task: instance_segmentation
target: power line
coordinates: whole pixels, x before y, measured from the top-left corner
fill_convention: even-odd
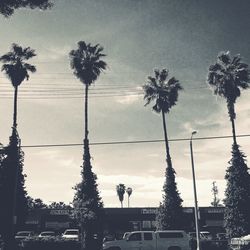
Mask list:
[[[162,139],[157,139],[155,140],[145,140],[123,141],[103,142],[97,142],[89,143],[89,145],[97,146],[100,145],[110,145],[129,144],[134,144],[151,143],[155,143],[164,142],[164,140]],[[83,146],[83,144],[81,143],[69,143],[65,144],[54,144],[26,145],[20,147],[27,148],[34,148],[53,147],[66,147],[79,146]],[[225,139],[232,138],[231,134],[229,137],[229,135],[227,136],[217,136],[201,137],[197,137],[192,139],[195,140],[206,140],[221,139]],[[189,138],[177,138],[175,139],[170,139],[167,141],[171,142],[188,141],[191,139]],[[249,137],[250,135],[250,134],[244,134],[240,135],[235,136],[238,138],[245,137]]]

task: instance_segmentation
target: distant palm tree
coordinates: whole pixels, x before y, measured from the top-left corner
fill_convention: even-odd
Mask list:
[[[16,128],[17,126],[17,104],[18,88],[25,79],[28,80],[29,76],[28,72],[34,73],[36,70],[35,66],[25,62],[26,61],[31,58],[35,56],[36,56],[35,51],[29,47],[25,48],[23,48],[20,46],[14,43],[12,46],[11,51],[4,55],[0,57],[0,61],[4,63],[1,69],[3,71],[4,71],[10,80],[14,88],[14,104],[13,123],[13,127]]]
[[[212,86],[215,94],[223,97],[226,99],[229,117],[232,124],[232,128],[233,140],[234,144],[236,144],[236,136],[235,125],[234,121],[236,118],[235,108],[234,106],[238,97],[239,97],[241,93],[241,89],[246,89],[250,87],[250,72],[247,64],[243,63],[241,57],[238,55],[231,57],[229,52],[220,52],[217,58],[217,62],[209,67],[209,70],[207,80],[208,84]]]
[[[132,191],[133,191],[131,187],[128,187],[126,190],[126,192],[128,196],[128,207],[130,206],[130,202],[129,201],[130,201],[130,197],[132,193]]]
[[[146,102],[145,106],[154,101],[153,110],[157,113],[161,113],[163,122],[163,126],[165,142],[166,152],[166,158],[167,166],[165,174],[165,180],[163,188],[164,193],[163,197],[163,201],[164,202],[160,203],[159,211],[156,218],[157,224],[157,229],[162,230],[173,229],[181,227],[183,222],[181,218],[182,218],[182,200],[177,189],[177,185],[175,181],[175,171],[172,165],[171,157],[170,156],[166,122],[166,114],[169,113],[171,108],[177,103],[178,95],[178,91],[183,89],[182,88],[178,80],[173,77],[169,78],[168,70],[164,69],[160,71],[158,69],[154,71],[154,77],[149,76],[147,84],[143,85],[144,93],[145,93],[144,98]]]
[[[83,41],[79,41],[77,49],[70,52],[71,67],[74,71],[74,75],[85,85],[85,139],[84,139],[87,143],[88,139],[88,94],[89,86],[95,82],[99,76],[101,72],[105,70],[107,65],[101,58],[105,56],[102,52],[103,48],[99,44],[92,46],[91,44],[87,44]]]
[[[118,195],[120,203],[121,203],[121,207],[123,207],[123,202],[124,198],[125,190],[126,189],[124,184],[120,184],[116,186],[117,195]]]

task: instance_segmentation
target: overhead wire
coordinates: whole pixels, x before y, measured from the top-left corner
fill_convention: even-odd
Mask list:
[[[99,142],[90,142],[89,145],[97,146],[100,145],[110,145],[129,144],[134,144],[151,143],[155,143],[164,142],[164,139],[157,139],[153,140],[141,140],[123,141],[119,141]],[[78,146],[82,146],[85,144],[81,143],[65,143],[61,144],[46,144],[28,145],[24,145],[20,147],[27,148],[33,148],[52,147],[67,147]],[[225,136],[217,136],[197,137],[191,139],[193,140],[198,140],[196,141],[203,140],[207,140],[222,139],[226,139],[234,137],[231,135],[227,135]],[[177,138],[173,139],[169,139],[168,141],[171,142],[190,141],[190,138]],[[250,134],[242,134],[235,137],[239,138],[246,137],[250,137]]]

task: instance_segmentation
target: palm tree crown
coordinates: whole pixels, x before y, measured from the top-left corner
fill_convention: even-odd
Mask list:
[[[91,85],[98,77],[102,71],[106,69],[107,63],[100,59],[105,56],[107,55],[100,53],[103,51],[103,47],[102,47],[98,44],[91,46],[91,43],[87,44],[83,41],[79,41],[78,43],[78,47],[76,50],[72,50],[69,55],[70,55],[71,63],[71,67],[74,71],[75,76],[83,83],[87,85]]]
[[[221,52],[217,58],[217,62],[209,67],[209,70],[207,80],[208,84],[212,86],[215,94],[223,97],[226,99],[228,108],[229,115],[231,120],[235,119],[236,115],[235,113],[234,106],[236,99],[241,95],[241,89],[246,89],[250,87],[249,82],[250,84],[250,78],[249,74],[250,72],[247,64],[243,63],[240,55],[238,55],[231,57],[229,52]]]
[[[117,196],[118,194],[119,200],[121,203],[121,207],[124,199],[125,189],[126,189],[124,184],[120,184],[116,186]]]
[[[169,79],[168,78],[169,74],[168,70],[164,69],[161,71],[157,69],[153,72],[155,73],[155,77],[150,77],[149,75],[147,84],[143,85],[144,93],[145,93],[144,98],[146,102],[145,106],[149,104],[150,102],[155,100],[155,103],[153,107],[153,110],[158,113],[163,112],[163,113],[167,113],[170,111],[171,107],[175,105],[177,101],[178,97],[178,91],[183,89],[182,88],[178,80],[173,77]]]
[[[35,56],[36,56],[35,51],[29,47],[25,48],[23,48],[20,46],[14,43],[12,46],[11,51],[0,57],[0,61],[4,63],[1,69],[1,70],[5,72],[8,77],[11,81],[13,87],[18,87],[25,79],[25,77],[27,81],[29,79],[29,75],[28,73],[29,71],[33,73],[37,71],[36,70],[35,66],[25,62],[27,60]]]

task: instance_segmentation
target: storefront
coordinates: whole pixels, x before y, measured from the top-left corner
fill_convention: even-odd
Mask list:
[[[156,230],[156,221],[157,208],[104,208],[104,230],[106,234],[112,234],[118,237],[127,231],[140,230]],[[30,228],[35,231],[52,230],[59,232],[63,231],[67,228],[77,227],[72,218],[72,210],[68,209],[37,209],[30,213],[26,221],[26,229]],[[199,209],[200,225],[201,230],[205,231],[209,231],[213,233],[223,232],[223,227],[224,207],[202,207]],[[194,208],[190,207],[185,207],[183,211],[185,215],[185,219],[182,230],[183,229],[189,232],[195,230],[194,223]]]

